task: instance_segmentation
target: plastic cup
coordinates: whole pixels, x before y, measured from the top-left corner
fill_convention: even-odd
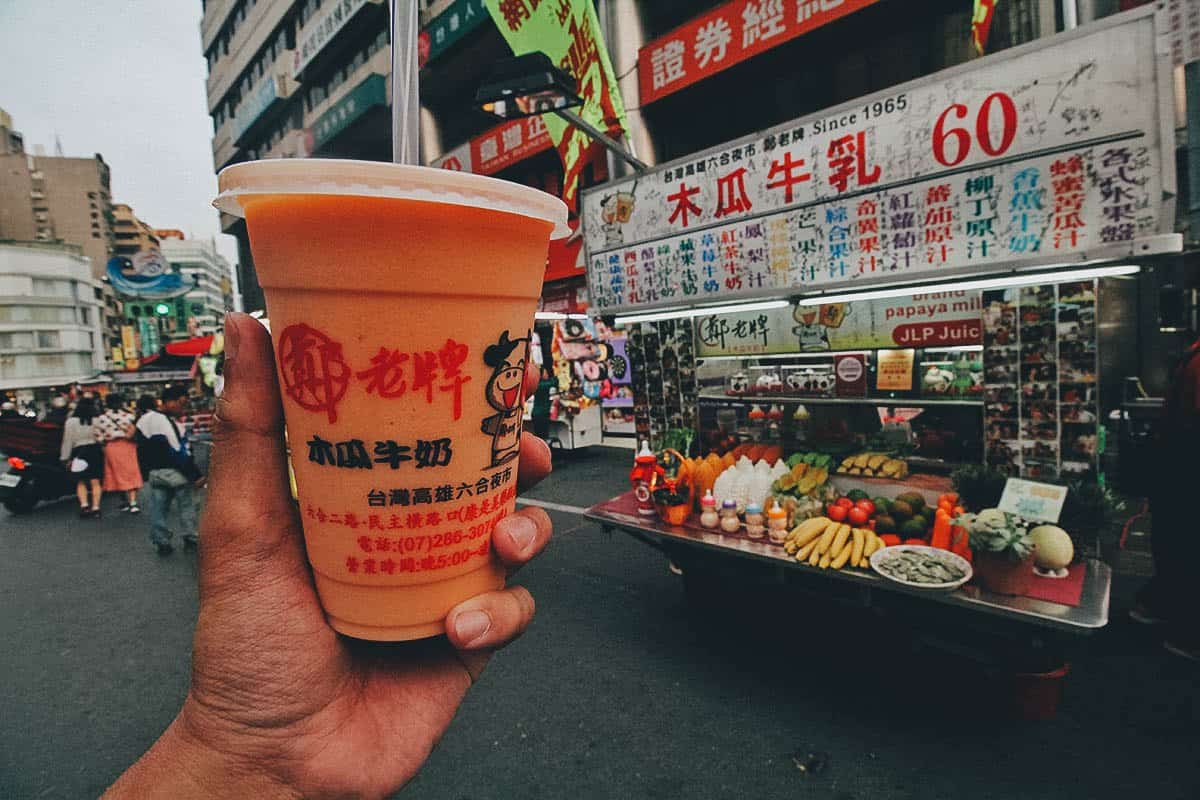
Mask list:
[[[356,638],[395,641],[441,635],[446,613],[463,599],[504,586],[504,571],[491,555],[491,534],[497,521],[514,511],[519,443],[524,407],[523,376],[550,238],[568,234],[566,208],[558,198],[524,186],[459,172],[383,163],[322,159],[243,162],[220,172],[217,208],[245,218],[257,274],[265,292],[307,550],[320,600],[332,628]]]

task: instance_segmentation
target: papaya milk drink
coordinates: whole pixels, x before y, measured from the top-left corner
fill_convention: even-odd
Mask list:
[[[504,571],[491,555],[491,535],[497,522],[514,510],[530,332],[551,237],[567,234],[567,209],[559,199],[528,187],[459,172],[383,163],[316,159],[281,159],[237,164],[220,172],[217,208],[245,218],[257,274],[265,292],[306,545],[319,597],[331,626],[345,635],[372,640],[407,640],[442,634],[447,611],[464,599],[504,586]]]

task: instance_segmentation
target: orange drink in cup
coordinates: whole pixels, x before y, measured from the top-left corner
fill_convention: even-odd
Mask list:
[[[524,186],[459,172],[383,163],[319,159],[283,159],[236,164],[220,172],[217,208],[245,218],[257,274],[265,292],[308,556],[321,602],[331,626],[346,635],[373,640],[407,640],[442,634],[446,612],[464,599],[504,586],[504,572],[491,556],[491,533],[499,519],[513,512],[531,327],[551,237],[566,235],[567,208],[558,198]]]

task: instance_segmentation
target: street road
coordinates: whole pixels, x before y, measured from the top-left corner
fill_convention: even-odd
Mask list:
[[[1154,641],[1119,618],[1073,664],[1059,717],[1047,723],[1020,723],[975,718],[976,697],[991,685],[963,678],[959,663],[937,653],[917,652],[879,622],[806,603],[739,608],[733,586],[726,598],[733,623],[692,614],[662,556],[622,534],[607,535],[571,512],[553,511],[557,540],[519,576],[538,599],[538,616],[524,639],[497,655],[423,772],[399,796],[406,800],[510,798],[963,798],[1190,798],[1199,796],[1200,685],[1195,672],[1168,659]],[[0,798],[94,798],[152,742],[173,716],[186,691],[196,595],[194,554],[157,558],[146,539],[147,519],[109,515],[99,522],[77,520],[67,502],[23,517],[0,516]],[[557,473],[531,496],[564,506],[586,506],[621,490],[630,454],[598,452],[558,464]],[[821,753],[825,767],[815,775],[796,768],[795,754]],[[1136,586],[1118,582],[1117,610]]]

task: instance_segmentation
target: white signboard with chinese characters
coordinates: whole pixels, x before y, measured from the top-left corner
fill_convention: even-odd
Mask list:
[[[1165,137],[1170,137],[1171,82],[1168,54],[1156,51],[1155,18],[1151,9],[1136,11],[961,66],[585,192],[582,213],[594,310],[609,312],[719,301],[995,270],[997,265],[1069,262],[1130,252],[1136,239],[1170,231],[1174,220],[1164,212],[1164,193],[1174,193],[1173,156],[1163,157]]]
[[[1008,478],[998,508],[1028,520],[1053,523],[1058,521],[1067,495],[1068,487],[1035,482],[1017,478]]]

